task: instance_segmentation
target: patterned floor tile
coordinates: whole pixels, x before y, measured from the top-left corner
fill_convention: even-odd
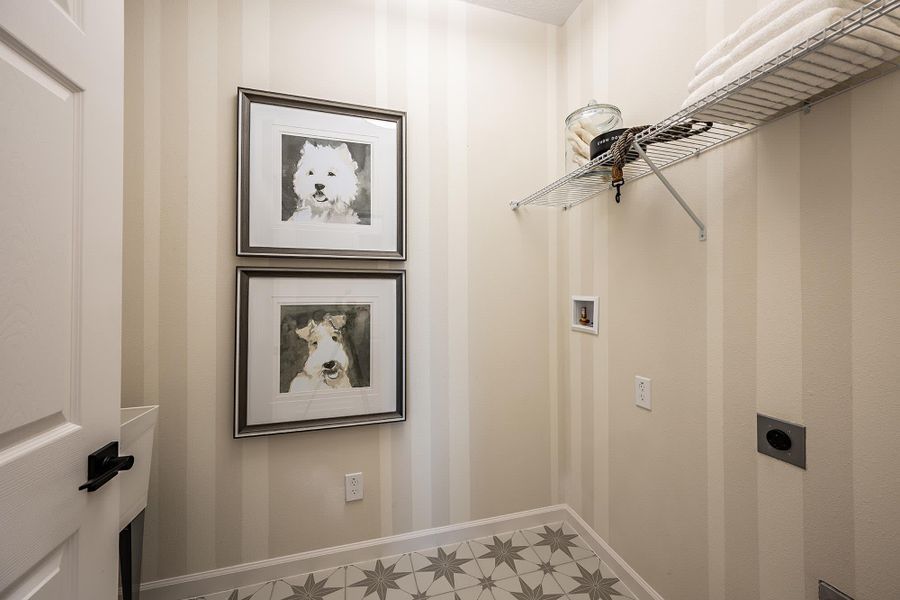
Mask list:
[[[521,530],[521,532],[528,542],[530,544],[535,544],[543,540],[537,533],[544,533],[544,528],[548,527],[552,529],[558,529],[562,527],[563,523],[561,522],[557,522]]]
[[[484,575],[498,581],[507,578],[538,570],[542,561],[519,531],[473,540],[469,544]]]
[[[490,592],[481,588],[480,586],[476,586],[458,590],[445,594],[439,595],[434,597],[434,600],[494,600]]]
[[[551,575],[539,571],[522,575],[518,577],[500,581],[492,591],[495,600],[557,600],[565,597],[565,592]]]
[[[633,594],[628,589],[615,575],[610,567],[595,556],[587,559],[558,566],[554,576],[571,600],[613,600],[617,598],[633,598]]]
[[[418,591],[430,597],[477,585],[482,575],[481,571],[467,542],[433,549],[422,552],[412,552],[410,557],[415,574]]]
[[[344,600],[344,590],[346,582],[346,567],[335,568],[287,578],[282,581],[291,588],[292,594],[300,596],[304,600]]]
[[[191,600],[620,600],[634,596],[606,564],[601,562],[572,528],[562,522],[550,525],[492,536],[480,539],[287,578],[195,598]]]
[[[211,597],[207,597],[207,600],[270,600],[283,600],[292,594],[289,586],[279,581],[271,581],[263,584],[256,584],[244,587],[228,592],[223,592],[224,596],[217,595]]]
[[[537,554],[542,562],[557,565],[587,558],[594,555],[585,542],[572,529],[561,523],[521,531],[522,535],[532,546],[533,551]]]
[[[249,586],[238,589],[235,597],[227,600],[284,600],[295,595],[290,585],[281,580],[276,580],[263,585]]]
[[[186,600],[230,600],[231,596],[236,595],[237,589],[232,591],[225,591],[213,594],[203,596],[193,597]]]
[[[408,600],[412,599],[419,600],[425,597],[418,590],[413,569],[409,555],[403,555],[348,566],[346,573],[346,600]]]

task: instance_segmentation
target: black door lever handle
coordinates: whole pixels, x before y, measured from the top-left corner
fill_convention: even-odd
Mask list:
[[[113,441],[88,456],[88,480],[77,489],[92,492],[96,491],[117,475],[119,471],[132,469],[134,462],[134,457],[130,455],[118,456],[118,442]]]

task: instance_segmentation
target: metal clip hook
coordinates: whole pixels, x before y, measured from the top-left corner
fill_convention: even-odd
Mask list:
[[[621,188],[624,182],[619,182],[617,183],[613,183],[613,188],[614,186],[616,190],[615,199],[616,203],[620,203],[621,201]]]

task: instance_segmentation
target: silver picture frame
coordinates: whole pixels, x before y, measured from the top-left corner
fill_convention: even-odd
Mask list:
[[[392,261],[406,261],[407,232],[406,219],[407,191],[406,180],[406,112],[239,87],[237,91],[237,129],[238,133],[237,154],[237,184],[236,255],[244,256],[299,258],[372,259]],[[251,138],[251,108],[258,104],[301,111],[305,114],[339,115],[358,118],[370,122],[383,122],[392,126],[396,131],[396,172],[394,181],[384,175],[377,180],[396,187],[396,215],[394,220],[396,235],[391,235],[390,247],[371,249],[341,246],[264,244],[251,240],[251,215],[254,203],[260,201],[251,191],[251,157],[255,151]]]
[[[247,267],[236,267],[235,351],[234,438],[239,438],[406,421],[406,283],[405,270]],[[387,379],[383,376],[381,389],[390,389],[394,392],[380,399],[384,410],[339,416],[251,423],[248,418],[251,403],[256,401],[271,402],[273,397],[254,398],[250,383],[251,355],[258,346],[250,340],[252,336],[266,335],[267,327],[252,327],[251,283],[255,278],[275,279],[282,288],[282,280],[294,280],[301,283],[310,282],[310,295],[321,303],[322,293],[315,288],[316,282],[340,282],[345,289],[351,287],[354,282],[387,282],[385,297],[390,294],[392,306],[382,307],[382,322],[393,322],[394,326],[380,330],[385,335],[377,336],[372,332],[369,339],[391,339],[393,368]],[[265,350],[269,351],[277,341],[266,339]],[[344,298],[335,293],[335,303],[348,304]],[[371,356],[379,352],[373,341],[369,351]],[[374,370],[375,358],[369,358],[369,369]],[[283,366],[283,342],[278,342],[282,352],[279,356]],[[281,320],[281,335],[284,340],[284,324]],[[261,373],[264,379],[271,371]],[[303,360],[310,358],[309,351]],[[376,393],[379,386],[373,386]]]

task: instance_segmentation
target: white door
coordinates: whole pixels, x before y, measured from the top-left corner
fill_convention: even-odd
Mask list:
[[[94,493],[77,490],[87,477],[87,455],[117,438],[120,400],[123,56],[123,12],[120,0],[0,0],[0,599],[111,600],[116,597],[117,573],[118,477]]]

